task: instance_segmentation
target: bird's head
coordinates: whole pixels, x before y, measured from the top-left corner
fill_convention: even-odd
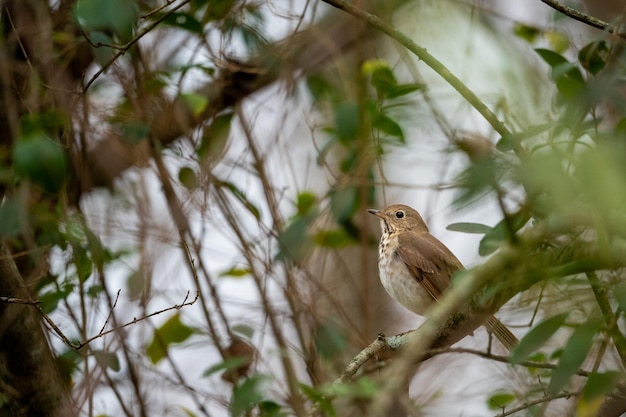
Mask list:
[[[392,233],[405,231],[428,232],[428,228],[419,213],[411,207],[400,204],[395,204],[389,206],[382,210],[368,209],[368,212],[380,218],[383,232]]]

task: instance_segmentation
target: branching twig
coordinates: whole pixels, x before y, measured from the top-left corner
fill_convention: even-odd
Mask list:
[[[499,414],[495,417],[504,417],[509,416],[529,408],[529,407],[551,401],[557,399],[563,398],[568,399],[573,396],[577,396],[580,394],[577,392],[564,392],[551,396],[547,396],[540,398],[536,400],[526,402],[519,406],[506,411]]]
[[[588,15],[566,5],[554,0],[540,0],[545,4],[573,19],[593,27],[600,29],[626,40],[626,33],[620,31],[620,27],[603,21],[595,17]]]

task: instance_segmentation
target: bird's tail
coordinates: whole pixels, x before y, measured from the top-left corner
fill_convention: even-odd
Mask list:
[[[516,336],[501,322],[494,316],[489,316],[484,324],[487,329],[496,336],[496,337],[505,348],[510,352],[519,342]]]

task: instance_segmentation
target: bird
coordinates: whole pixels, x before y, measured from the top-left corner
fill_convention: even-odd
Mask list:
[[[452,276],[458,271],[465,268],[448,247],[430,233],[426,224],[416,209],[402,204],[393,204],[381,210],[367,209],[369,213],[379,218],[382,232],[379,248],[379,275],[381,283],[390,296],[406,308],[422,317],[431,305],[441,298],[442,294],[450,285]],[[502,344],[509,352],[518,344],[518,340],[512,332],[494,316],[489,316],[483,324]]]

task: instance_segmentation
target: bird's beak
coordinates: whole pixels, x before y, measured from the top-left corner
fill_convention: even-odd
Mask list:
[[[373,209],[368,209],[367,212],[380,218],[384,218],[384,217],[383,213],[379,210]]]

